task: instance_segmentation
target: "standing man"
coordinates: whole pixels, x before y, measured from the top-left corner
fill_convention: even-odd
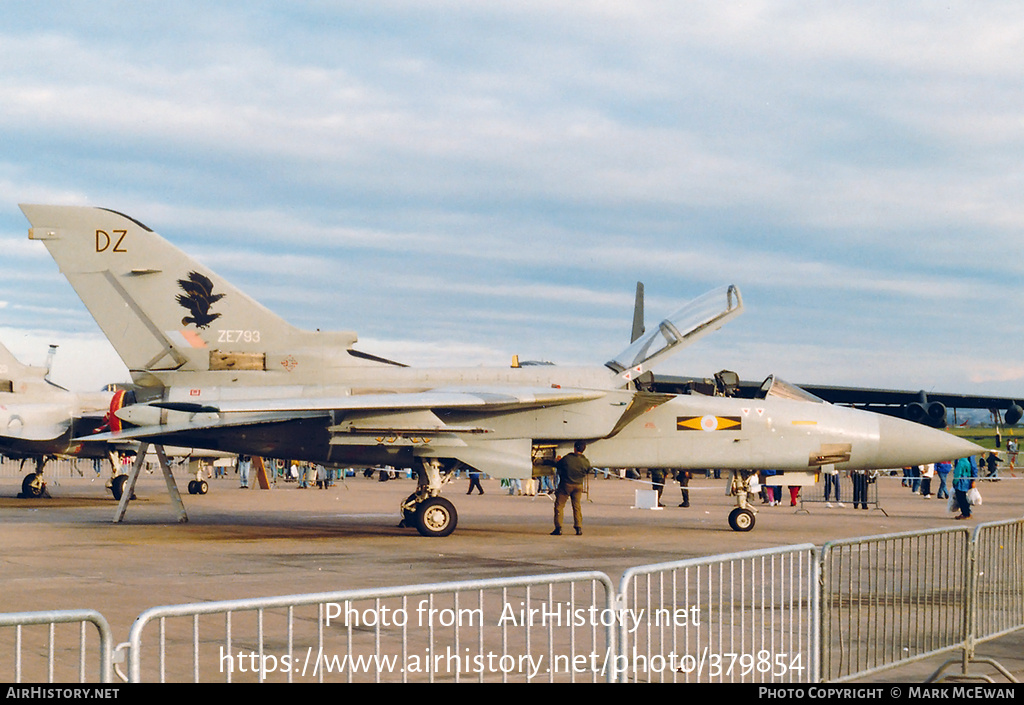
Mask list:
[[[237,463],[241,490],[242,489],[248,489],[249,480],[251,468],[251,458],[247,455],[239,455]]]
[[[991,451],[985,459],[985,463],[987,470],[987,477],[992,478],[998,478],[998,471],[997,467],[998,459],[994,451]]]
[[[947,488],[947,478],[952,470],[952,462],[948,461],[942,461],[935,464],[935,473],[939,480],[939,487],[936,495],[938,499],[948,499],[949,496]]]
[[[481,473],[475,469],[471,468],[469,473],[470,481],[469,488],[466,494],[472,494],[474,488],[477,489],[479,494],[482,495],[484,491],[480,482]]]
[[[591,469],[590,461],[583,455],[587,445],[582,441],[577,441],[574,446],[574,452],[567,454],[556,463],[556,470],[559,482],[555,492],[554,515],[554,529],[551,535],[562,535],[562,517],[566,501],[571,499],[575,531],[577,535],[582,535],[582,520],[581,497],[584,490],[584,482]]]
[[[957,504],[961,513],[954,518],[958,520],[970,519],[971,514],[970,503],[967,496],[969,491],[975,486],[975,481],[978,475],[976,467],[971,462],[969,458],[962,458],[957,460],[954,466],[953,487]]]
[[[657,503],[658,507],[662,507],[666,506],[662,502],[662,495],[665,485],[666,473],[664,468],[649,468],[649,471],[652,483],[652,487],[657,493]]]
[[[692,475],[689,470],[678,470],[676,473],[676,478],[679,483],[681,491],[682,501],[678,506],[681,507],[690,507],[689,498],[688,485]]]
[[[868,509],[867,501],[868,493],[868,474],[866,470],[858,469],[852,469],[850,473],[853,489],[853,501],[855,509],[859,508]]]
[[[834,492],[836,502],[840,508],[845,506],[841,501],[840,492],[840,478],[839,473],[834,464],[830,464],[823,467],[824,483],[824,495],[826,507],[831,508],[830,496]]]

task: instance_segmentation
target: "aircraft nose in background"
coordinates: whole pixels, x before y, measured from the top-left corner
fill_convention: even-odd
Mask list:
[[[878,467],[896,468],[954,459],[977,454],[984,450],[980,446],[943,431],[895,417],[879,415]]]

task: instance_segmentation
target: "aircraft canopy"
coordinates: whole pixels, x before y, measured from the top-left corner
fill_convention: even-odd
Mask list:
[[[734,285],[728,285],[711,291],[693,300],[636,341],[606,365],[620,374],[626,380],[634,379],[640,374],[650,369],[659,361],[676,352],[706,334],[719,328],[741,312],[743,308],[742,299],[738,288]]]

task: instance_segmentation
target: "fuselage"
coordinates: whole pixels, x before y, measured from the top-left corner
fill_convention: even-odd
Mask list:
[[[282,378],[288,373],[235,372],[227,384],[213,384],[220,373],[174,373],[175,386],[166,388],[162,401],[216,407],[235,401],[309,400],[311,407],[320,399],[467,389],[478,395],[538,389],[563,389],[593,392],[595,398],[569,403],[503,410],[441,407],[430,412],[439,426],[479,429],[479,439],[489,441],[528,440],[529,446],[554,445],[558,455],[569,451],[574,440],[587,440],[590,462],[601,467],[637,467],[808,470],[829,463],[841,468],[881,469],[943,460],[972,453],[973,445],[937,430],[899,419],[834,405],[782,398],[741,399],[693,394],[645,396],[622,386],[618,376],[606,367],[564,368],[546,365],[515,368],[444,368],[422,369],[376,365],[335,369],[326,384],[259,384],[271,377]],[[172,442],[221,450],[345,465],[386,464],[409,467],[435,437],[382,433],[370,443],[338,442],[334,430],[346,422],[369,424],[385,417],[394,426],[401,427],[400,412],[327,411],[304,418],[277,422],[228,425],[175,435]],[[160,421],[168,425],[181,424],[193,415],[187,412],[161,410]],[[423,411],[417,411],[415,421],[423,424]]]

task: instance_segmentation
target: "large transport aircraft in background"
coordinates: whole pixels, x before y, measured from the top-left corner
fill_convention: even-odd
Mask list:
[[[447,536],[457,525],[456,507],[440,494],[443,484],[461,464],[496,477],[530,478],[534,464],[569,452],[577,439],[588,441],[587,454],[594,466],[732,470],[738,505],[729,516],[733,529],[750,530],[755,512],[745,501],[754,470],[810,470],[831,464],[844,468],[882,469],[949,459],[979,452],[975,444],[906,420],[823,403],[771,377],[751,399],[646,391],[634,383],[661,361],[743,312],[739,289],[728,285],[696,299],[603,365],[586,368],[547,365],[416,369],[357,350],[355,333],[297,330],[136,220],[114,211],[92,207],[21,205],[31,225],[29,237],[44,244],[129,369],[137,388],[137,400],[114,413],[125,426],[94,438],[112,440],[131,439],[338,465],[412,467],[418,475],[417,490],[402,503],[403,521],[428,536]]]

